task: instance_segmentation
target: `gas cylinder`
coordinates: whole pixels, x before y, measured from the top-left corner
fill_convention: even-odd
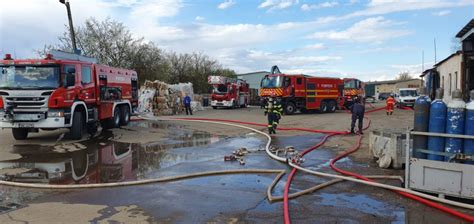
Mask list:
[[[436,133],[445,133],[447,113],[447,108],[446,104],[442,101],[443,95],[443,89],[437,89],[436,94],[436,98],[431,104],[430,110],[429,125],[429,132]],[[441,137],[437,137],[429,136],[428,139],[428,150],[436,152],[444,152],[445,148],[445,138]],[[426,156],[430,160],[444,161],[444,156],[429,154]]]
[[[465,124],[465,115],[466,103],[462,99],[462,95],[461,91],[457,89],[452,92],[453,100],[446,106],[448,107],[447,112],[446,133],[451,134],[464,134]],[[445,152],[452,153],[461,153],[463,150],[463,139],[457,138],[446,138],[445,147]],[[446,156],[444,161],[449,161],[451,156]]]
[[[429,124],[429,120],[431,101],[429,97],[425,95],[425,90],[423,89],[421,95],[417,99],[415,103],[414,110],[414,131],[428,132]],[[413,157],[416,158],[424,159],[427,157],[425,153],[417,152],[418,149],[428,150],[428,140],[427,136],[413,135]]]
[[[474,136],[474,90],[471,90],[470,95],[470,101],[466,106],[465,131],[464,135],[470,135]],[[470,154],[474,156],[474,140],[466,139],[464,141],[464,153],[466,154]],[[474,164],[474,161],[469,161],[471,162],[466,162],[469,164]]]

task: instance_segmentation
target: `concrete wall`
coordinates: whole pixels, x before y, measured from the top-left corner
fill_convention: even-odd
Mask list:
[[[416,88],[421,89],[419,88],[423,86],[423,83],[421,79],[414,79],[416,80],[411,80],[407,81],[399,82],[395,84],[395,89],[396,91],[401,88]]]
[[[397,93],[399,88],[419,88],[423,86],[422,80],[420,79],[413,79],[413,80],[385,83],[378,83],[380,84],[375,83],[375,96],[378,100],[378,97],[380,93]]]
[[[461,81],[461,70],[462,54],[457,54],[459,55],[455,55],[436,67],[436,69],[440,75],[440,84],[444,91],[444,96],[443,100],[448,104],[452,99],[452,92],[456,89],[461,89],[462,84]]]
[[[395,93],[395,85],[394,83],[390,83],[388,84],[376,84],[375,89],[375,94],[378,99],[379,94],[382,93]]]

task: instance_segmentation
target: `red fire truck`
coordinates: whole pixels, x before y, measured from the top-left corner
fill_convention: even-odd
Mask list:
[[[353,78],[345,78],[343,79],[344,83],[344,88],[343,93],[344,101],[343,105],[347,108],[349,108],[353,103],[353,99],[356,97],[360,97],[365,98],[365,83],[357,79]]]
[[[15,139],[22,140],[27,138],[29,132],[36,132],[40,129],[47,130],[66,128],[70,128],[70,139],[80,140],[84,131],[95,132],[99,123],[105,128],[113,128],[128,124],[132,112],[138,105],[138,77],[135,71],[117,68],[96,64],[93,58],[58,51],[54,51],[43,59],[14,60],[8,53],[0,63],[0,128],[11,128]]]
[[[304,75],[294,75],[282,74],[279,70],[277,66],[273,66],[271,74],[264,77],[261,82],[260,97],[267,97],[274,96],[281,99],[284,108],[285,114],[294,114],[298,109],[302,112],[305,112],[309,110],[318,110],[323,113],[335,112],[340,107],[344,105],[346,101],[343,93],[346,89],[344,80],[339,78],[315,77]]]
[[[247,107],[250,101],[249,88],[249,84],[247,84],[245,80],[226,77],[220,76],[208,76],[208,83],[212,85],[213,89],[211,97],[211,105],[215,110],[219,107],[235,108],[238,107]]]

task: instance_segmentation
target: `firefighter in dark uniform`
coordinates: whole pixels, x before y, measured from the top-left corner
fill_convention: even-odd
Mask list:
[[[351,108],[352,117],[351,126],[351,133],[354,134],[356,133],[354,131],[356,120],[358,120],[358,124],[359,134],[363,134],[362,129],[363,131],[363,122],[365,110],[365,107],[363,103],[362,102],[361,97],[356,97],[354,101],[354,103]]]
[[[283,112],[283,108],[272,93],[272,97],[269,98],[265,107],[265,109],[264,114],[267,116],[268,120],[268,130],[269,134],[276,134],[277,125],[279,124],[279,121]]]

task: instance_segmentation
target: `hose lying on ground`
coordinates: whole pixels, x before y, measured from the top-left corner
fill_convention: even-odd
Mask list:
[[[442,199],[425,194],[413,191],[403,188],[396,187],[391,185],[381,184],[376,182],[372,182],[364,180],[355,179],[351,177],[324,173],[311,170],[301,167],[285,158],[279,157],[270,152],[271,137],[267,134],[257,130],[244,126],[239,125],[222,123],[225,122],[240,123],[261,126],[261,124],[220,119],[219,122],[211,122],[212,119],[188,119],[182,118],[180,119],[165,119],[168,120],[184,120],[204,122],[229,125],[248,129],[264,135],[269,139],[265,147],[268,155],[276,160],[287,163],[292,167],[302,171],[317,175],[341,179],[378,187],[405,192],[432,200],[456,206],[470,209],[474,209],[474,206]],[[58,185],[36,184],[17,183],[6,181],[1,181],[0,184],[12,186],[44,188],[52,188],[57,189],[59,188],[66,189],[83,188],[79,185]],[[309,132],[318,133],[347,134],[347,132],[342,132],[340,131],[334,132],[323,130],[315,130],[296,128],[288,128],[279,130],[294,130],[303,131],[308,130]],[[118,186],[126,186],[139,184],[129,184],[135,182],[123,182],[121,183],[91,184],[90,187],[98,187],[103,186],[107,187]],[[196,177],[202,175],[199,173],[197,174],[192,174],[174,177],[161,178],[160,182],[167,181],[171,181],[186,178]],[[456,215],[457,211],[449,213],[466,220],[474,221],[473,217],[464,214]],[[209,173],[222,172],[235,172],[235,170],[229,171],[212,171],[205,175],[219,175]],[[142,180],[137,182],[146,183],[154,180]],[[447,212],[453,209],[445,208],[447,209],[441,211]],[[239,172],[246,172],[245,170],[239,170]],[[272,174],[277,170],[271,170]],[[376,109],[381,111],[382,108]],[[253,171],[251,170],[247,172]]]

